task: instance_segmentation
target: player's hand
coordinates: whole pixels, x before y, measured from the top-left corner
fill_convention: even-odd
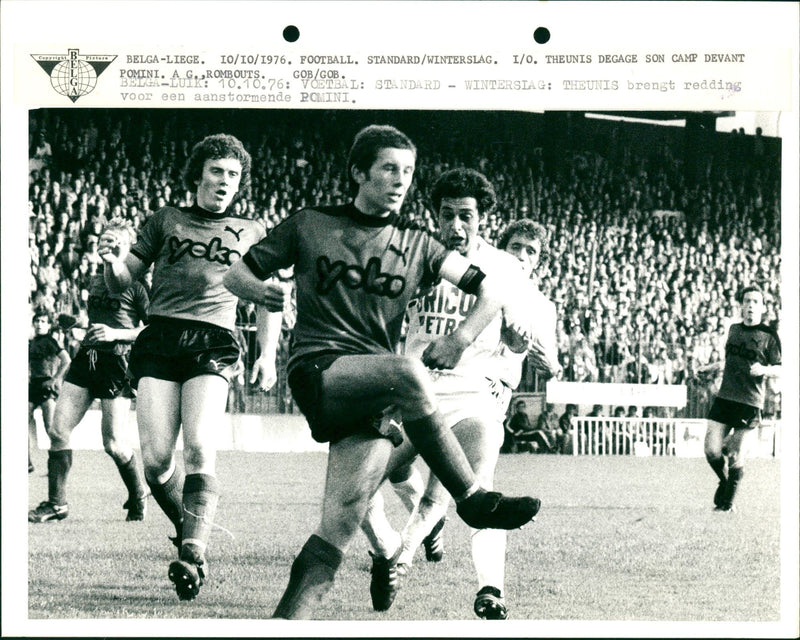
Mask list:
[[[103,260],[107,263],[122,262],[128,253],[129,244],[123,236],[123,234],[113,229],[103,231],[99,239],[98,246],[98,253]]]
[[[274,386],[277,381],[277,376],[275,364],[275,359],[261,356],[254,363],[250,380],[250,384],[257,384],[258,388],[264,391],[268,391]]]
[[[116,340],[116,330],[104,324],[96,323],[98,324],[92,324],[87,331],[86,336],[91,342],[110,342]]]
[[[289,299],[289,287],[280,283],[274,282],[267,282],[265,286],[264,294],[261,303],[269,312],[280,312],[284,310],[285,306]]]
[[[501,337],[504,343],[515,353],[522,353],[526,351],[534,336],[532,331],[530,319],[532,316],[530,311],[525,304],[514,304],[504,309],[502,321],[501,333]]]
[[[455,367],[464,351],[470,345],[457,331],[453,333],[439,338],[428,345],[422,355],[422,360],[423,364],[432,369],[451,369]]]
[[[751,366],[749,370],[750,375],[754,377],[761,377],[765,375],[767,371],[767,368],[759,362],[754,362]]]

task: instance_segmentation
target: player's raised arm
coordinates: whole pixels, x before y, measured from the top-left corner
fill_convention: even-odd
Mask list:
[[[122,240],[119,236],[121,232],[117,229],[106,229],[100,237],[99,242],[98,253],[105,262],[104,277],[108,289],[114,293],[121,293],[133,284],[143,274],[146,267],[143,261],[128,251],[130,243]]]
[[[282,312],[286,295],[285,289],[278,283],[259,279],[252,271],[245,260],[239,260],[230,267],[223,279],[223,283],[227,289],[240,298],[254,302],[259,305],[263,305],[270,312]]]

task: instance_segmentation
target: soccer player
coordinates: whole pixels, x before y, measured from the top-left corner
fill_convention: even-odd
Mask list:
[[[502,321],[498,316],[466,350],[452,371],[432,372],[435,393],[446,422],[458,439],[483,486],[491,487],[504,435],[503,425],[513,390],[519,384],[525,351],[516,354],[503,341]],[[467,169],[456,169],[444,173],[434,185],[431,198],[443,242],[489,273],[503,274],[522,269],[525,278],[531,277],[539,261],[546,234],[543,227],[529,220],[512,222],[498,242],[505,252],[486,243],[478,234],[481,224],[495,208],[496,198],[492,185],[481,173]],[[424,541],[428,561],[439,561],[443,554],[441,534],[450,497],[432,473],[424,494],[417,502],[399,542],[382,512],[379,493],[370,506],[363,528],[374,547],[374,556],[392,558],[399,543],[402,548],[396,563],[401,575],[407,573],[417,547]],[[410,303],[405,353],[419,358],[427,345],[456,326],[474,300],[448,283],[442,282]],[[473,609],[482,619],[505,619],[507,615],[503,594],[506,535],[503,530],[472,530],[472,556],[479,586]],[[525,283],[516,294],[529,300],[531,313],[528,319],[535,341],[530,344],[532,362],[547,378],[555,374],[557,365],[555,308],[532,283]],[[397,589],[395,580],[383,585],[374,577],[371,591],[374,609],[385,610],[391,605]],[[408,457],[410,445],[395,451],[389,466],[400,465],[398,472],[390,475],[394,487],[404,489],[413,471],[404,470],[403,457]],[[401,500],[410,492],[406,489],[401,494]]]
[[[401,412],[407,436],[456,500],[458,514],[473,527],[518,528],[532,519],[540,504],[535,498],[507,498],[481,488],[462,449],[438,412],[430,376],[419,359],[395,355],[407,304],[420,285],[443,278],[478,296],[469,314],[451,333],[430,344],[424,355],[425,364],[436,369],[452,367],[481,330],[503,309],[511,329],[523,334],[510,309],[510,292],[460,255],[447,249],[419,225],[402,221],[398,214],[413,177],[417,150],[407,135],[390,126],[370,125],[356,135],[346,165],[356,199],[346,205],[303,209],[285,220],[229,270],[224,282],[238,296],[256,300],[265,294],[264,280],[276,270],[294,265],[297,290],[297,316],[288,368],[288,382],[317,442],[330,442],[321,522],[293,563],[289,583],[273,615],[278,618],[307,618],[332,585],[337,569],[364,517],[368,502],[384,478],[390,453],[402,437],[398,426],[380,419],[383,410],[393,404]]]
[[[134,451],[124,436],[133,395],[127,376],[127,365],[132,343],[141,331],[148,312],[148,296],[143,284],[136,282],[122,293],[114,294],[108,292],[101,272],[90,279],[88,305],[89,329],[67,373],[56,406],[52,425],[48,432],[51,443],[48,461],[48,499],[29,512],[28,521],[38,523],[67,518],[69,509],[66,498],[66,482],[72,463],[71,434],[96,398],[101,399],[101,430],[104,449],[113,460],[128,491],[128,498],[124,505],[128,521],[142,521],[145,517],[148,492],[138,467]],[[115,232],[122,243],[130,246],[134,231],[123,220],[112,221],[105,228]]]
[[[745,286],[740,295],[742,321],[730,326],[725,346],[724,364],[721,385],[709,411],[704,447],[706,459],[719,480],[713,499],[716,511],[731,512],[735,510],[734,499],[743,475],[744,460],[743,441],[759,424],[764,403],[766,379],[779,377],[781,370],[781,344],[776,331],[761,322],[766,309],[763,292],[757,285]],[[720,368],[721,363],[713,363],[710,367]]]
[[[107,263],[103,274],[110,291],[123,292],[153,264],[149,323],[136,340],[130,356],[130,372],[138,387],[137,414],[145,478],[157,503],[175,526],[179,559],[170,564],[168,575],[182,601],[194,599],[207,576],[206,549],[218,502],[218,483],[215,470],[216,432],[223,423],[230,376],[241,353],[233,332],[237,299],[222,285],[222,277],[250,246],[266,235],[263,226],[257,221],[229,216],[233,199],[250,189],[251,157],[237,138],[224,134],[208,136],[194,146],[183,170],[184,187],[195,194],[194,205],[184,208],[165,207],[155,212],[143,227],[137,243],[128,252],[113,230],[102,234],[99,252]],[[275,363],[264,355],[275,352],[262,342],[262,356],[256,362],[253,375],[265,390],[275,383]],[[281,313],[259,314],[259,338],[266,338],[270,318],[280,322]],[[181,426],[183,430],[183,470],[175,463],[175,445]]]
[[[71,361],[68,352],[52,337],[52,324],[49,314],[42,310],[37,310],[32,319],[34,335],[29,341],[29,378],[28,397],[29,437],[28,442],[29,474],[33,469],[30,452],[32,435],[36,433],[36,429],[34,413],[36,408],[40,408],[44,428],[49,433],[52,429],[55,408],[64,375],[68,369]],[[49,459],[48,466],[52,464]]]

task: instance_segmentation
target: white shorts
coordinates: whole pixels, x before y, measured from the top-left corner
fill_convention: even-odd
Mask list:
[[[486,378],[461,376],[446,372],[431,372],[440,413],[444,416],[446,424],[451,428],[461,421],[468,418],[477,418],[483,421],[491,431],[492,435],[500,439],[500,446],[504,437],[503,426],[513,391],[504,384]]]

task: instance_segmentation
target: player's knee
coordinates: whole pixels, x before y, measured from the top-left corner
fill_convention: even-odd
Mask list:
[[[413,403],[431,401],[433,394],[432,385],[428,371],[419,359],[404,357],[400,357],[396,359],[397,365],[395,370],[396,382],[395,388],[403,395],[398,400]]]
[[[109,439],[105,439],[103,443],[105,452],[117,463],[125,463],[130,457],[130,452],[116,439],[111,438]]]
[[[213,460],[213,454],[210,455],[208,451],[202,446],[197,444],[187,445],[185,442],[183,453],[184,464],[187,470],[190,469],[201,469],[207,467]]]

